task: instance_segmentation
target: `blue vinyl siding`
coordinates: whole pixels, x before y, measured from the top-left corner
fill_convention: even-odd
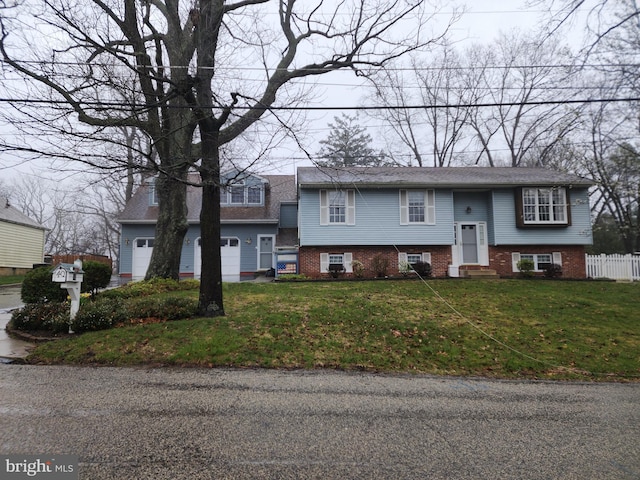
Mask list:
[[[516,228],[514,189],[499,189],[493,191],[493,234],[489,241],[496,245],[588,245],[592,243],[591,224],[591,219],[588,195],[588,190],[584,188],[575,188],[568,191],[571,205],[571,226],[565,227]]]
[[[300,193],[300,244],[304,246],[340,245],[449,245],[453,243],[453,198],[451,190],[435,190],[436,221],[436,225],[400,225],[400,200],[399,189],[357,189],[355,196],[355,225],[320,225],[320,197],[318,189],[302,189]]]
[[[257,240],[257,235],[277,235],[277,225],[221,225],[221,237],[239,237],[241,248],[241,272],[253,272],[257,270],[258,261]],[[120,248],[120,257],[119,274],[132,274],[133,245],[135,238],[155,238],[155,225],[135,225],[123,224],[122,229]],[[196,241],[200,236],[200,225],[191,225],[185,237],[182,248],[180,264],[180,273],[192,274],[194,270],[194,262]],[[246,240],[251,238],[251,244],[247,244]],[[125,244],[128,238],[129,245]]]
[[[120,242],[120,248],[119,271],[120,274],[132,274],[132,269],[133,245],[136,238],[155,238],[155,225],[137,225],[123,224],[121,229]],[[127,246],[127,240],[129,244]]]
[[[281,228],[296,228],[298,220],[298,208],[297,204],[281,204],[280,209],[280,218],[279,220]]]
[[[236,237],[240,239],[241,251],[241,262],[240,266],[241,272],[254,272],[258,270],[258,235],[276,235],[278,226],[274,225],[221,225],[221,237]],[[246,244],[249,237],[251,240],[251,244]]]

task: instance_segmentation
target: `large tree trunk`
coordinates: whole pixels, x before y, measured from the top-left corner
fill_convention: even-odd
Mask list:
[[[185,235],[188,229],[186,201],[186,185],[182,179],[161,175],[157,178],[155,186],[158,203],[158,218],[156,226],[155,241],[150,264],[145,277],[147,280],[155,277],[179,279],[180,256]]]
[[[219,130],[228,117],[231,109],[225,109],[220,118],[216,119],[213,113],[213,94],[211,88],[212,77],[215,70],[215,55],[219,31],[224,13],[224,0],[201,0],[197,39],[198,53],[197,63],[198,67],[197,99],[200,115],[198,123],[201,139],[201,161],[200,172],[202,183],[202,200],[200,218],[202,255],[201,256],[201,275],[199,305],[199,313],[207,317],[224,316],[222,282],[220,239],[221,228],[220,223],[220,162],[219,151],[220,143]]]
[[[202,262],[199,305],[200,314],[209,317],[220,316],[224,315],[221,266],[220,243],[220,170],[218,136],[218,132],[211,119],[200,122],[200,130],[202,137],[202,150],[203,154],[201,170],[202,188],[202,204],[200,216],[202,257]]]

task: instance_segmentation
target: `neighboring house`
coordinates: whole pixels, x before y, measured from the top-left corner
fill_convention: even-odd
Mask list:
[[[518,275],[517,261],[526,258],[533,260],[537,273],[551,264],[561,264],[564,278],[586,278],[585,246],[592,243],[591,223],[588,190],[592,182],[577,176],[539,168],[494,168],[472,167],[430,168],[405,167],[336,169],[305,167],[298,170],[299,220],[299,251],[300,273],[310,277],[326,276],[330,265],[343,265],[347,275],[353,272],[352,262],[357,260],[363,264],[368,276],[372,275],[375,256],[388,263],[387,274],[396,276],[406,265],[421,261],[431,263],[433,276],[467,276],[470,270],[489,269],[504,277]]]
[[[297,209],[295,179],[294,175],[267,175],[263,176],[243,174],[233,171],[222,175],[222,183],[228,186],[221,191],[221,248],[223,281],[231,282],[253,276],[258,272],[264,272],[274,267],[274,252],[277,247],[292,247],[296,245]],[[121,226],[119,275],[125,279],[143,279],[146,273],[154,244],[155,229],[158,213],[158,207],[153,181],[140,187],[126,206],[118,220]],[[187,186],[187,200],[189,229],[185,237],[181,253],[180,272],[181,277],[200,277],[201,259],[200,230],[199,218],[201,209],[202,191],[199,187]],[[199,178],[193,177],[194,184]]]
[[[9,201],[5,200],[0,205],[0,275],[16,275],[23,274],[32,269],[34,265],[44,263],[44,252],[46,228],[28,217],[10,205]]]

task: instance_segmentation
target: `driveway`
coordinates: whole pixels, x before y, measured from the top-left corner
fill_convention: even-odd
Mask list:
[[[8,336],[5,329],[7,324],[11,318],[11,310],[21,306],[23,303],[20,296],[21,286],[0,286],[0,361],[25,357],[28,353],[28,350],[34,346],[24,341],[12,338]]]
[[[0,454],[78,455],[80,479],[452,479],[640,479],[640,384],[606,384],[492,381],[477,379],[303,371],[97,368],[50,366],[0,365]]]

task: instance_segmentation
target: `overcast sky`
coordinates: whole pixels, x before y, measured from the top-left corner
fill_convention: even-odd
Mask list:
[[[474,42],[481,43],[491,43],[501,31],[516,28],[522,31],[531,31],[539,25],[544,13],[540,7],[526,9],[526,1],[490,0],[469,0],[451,3],[466,4],[466,12],[449,33],[451,40],[461,46]],[[363,81],[355,77],[351,71],[341,71],[315,78],[317,85],[314,105],[357,107],[363,101],[362,90]],[[301,153],[292,146],[290,150],[285,149],[272,153],[273,163],[271,167],[264,166],[261,173],[293,173],[296,166],[307,164],[302,158]],[[43,175],[42,164],[17,165],[14,157],[6,153],[0,155],[0,178],[10,181],[17,174],[32,174]],[[309,125],[309,134],[316,142],[326,137],[329,131],[326,125],[341,113],[337,111],[321,111],[312,113],[312,121]],[[579,27],[571,29],[572,37],[568,39],[577,48],[580,44],[583,28]],[[449,20],[454,7],[444,9],[435,17],[445,23]],[[318,153],[318,143],[307,146],[310,153]]]

